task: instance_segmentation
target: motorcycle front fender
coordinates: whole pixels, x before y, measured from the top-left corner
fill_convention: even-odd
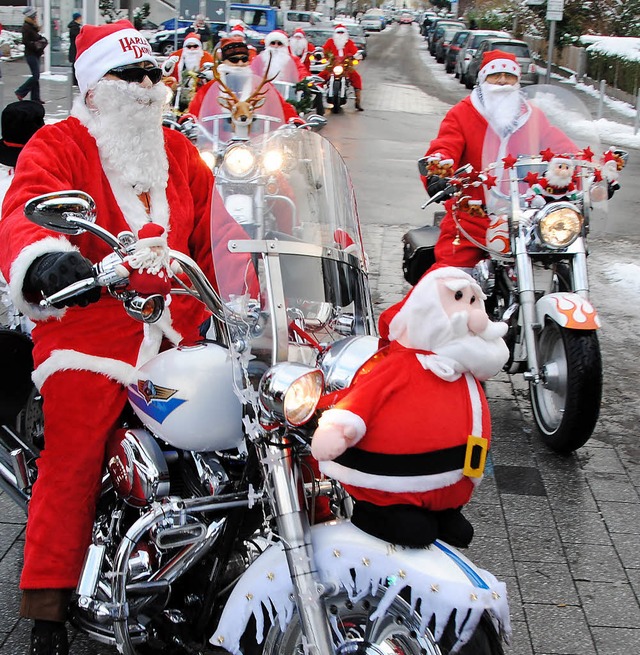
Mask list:
[[[394,545],[366,534],[347,521],[333,521],[312,527],[312,545],[318,580],[329,590],[345,589],[353,603],[368,594],[383,595],[371,620],[383,615],[402,590],[409,589],[412,607],[420,600],[422,619],[421,630],[425,630],[433,615],[435,621],[434,636],[438,640],[455,609],[459,643],[464,643],[473,633],[483,613],[488,612],[494,621],[497,630],[508,638],[510,631],[509,614],[505,584],[499,581],[490,573],[477,567],[455,549],[439,541],[426,548],[408,548]],[[294,614],[294,590],[282,544],[278,542],[262,553],[245,572],[228,599],[211,643],[235,654],[240,653],[240,641],[252,615],[256,622],[256,640],[260,644],[264,637],[263,606],[283,631]],[[468,613],[468,621],[460,624]]]
[[[601,323],[597,312],[588,300],[574,293],[568,292],[558,292],[545,295],[536,302],[536,309],[537,319],[540,325],[544,325],[547,316],[561,327],[572,329],[587,330],[595,330],[601,327]]]

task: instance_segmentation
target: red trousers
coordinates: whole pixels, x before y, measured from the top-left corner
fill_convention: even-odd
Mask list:
[[[100,492],[106,440],[115,428],[128,396],[124,387],[102,375],[84,371],[61,371],[49,376],[42,388],[45,423],[45,447],[38,462],[38,476],[28,511],[24,563],[20,585],[22,589],[63,588],[74,588],[77,583],[87,547],[90,542],[96,504]]]

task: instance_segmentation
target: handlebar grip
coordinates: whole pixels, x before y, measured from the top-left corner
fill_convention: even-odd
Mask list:
[[[49,308],[55,304],[77,295],[98,285],[95,277],[82,279],[47,297],[43,297],[38,304],[43,308]]]

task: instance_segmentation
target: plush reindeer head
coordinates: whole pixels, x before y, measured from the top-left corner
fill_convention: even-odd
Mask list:
[[[224,94],[218,97],[218,103],[231,114],[231,119],[234,129],[241,126],[245,128],[251,124],[254,112],[264,104],[266,100],[265,96],[268,90],[267,84],[277,77],[277,74],[270,78],[268,77],[269,71],[269,66],[267,66],[264,74],[258,85],[253,91],[249,97],[244,100],[240,99],[226,84],[223,80],[218,69],[218,61],[213,66],[213,77],[218,83]]]

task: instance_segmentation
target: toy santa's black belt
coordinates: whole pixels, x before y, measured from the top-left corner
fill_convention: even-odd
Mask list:
[[[487,446],[486,439],[470,436],[466,444],[424,453],[400,454],[389,454],[366,451],[355,447],[348,449],[334,461],[343,467],[371,475],[402,477],[412,477],[439,474],[463,469],[465,475],[472,477],[480,477],[483,472],[486,458]]]

